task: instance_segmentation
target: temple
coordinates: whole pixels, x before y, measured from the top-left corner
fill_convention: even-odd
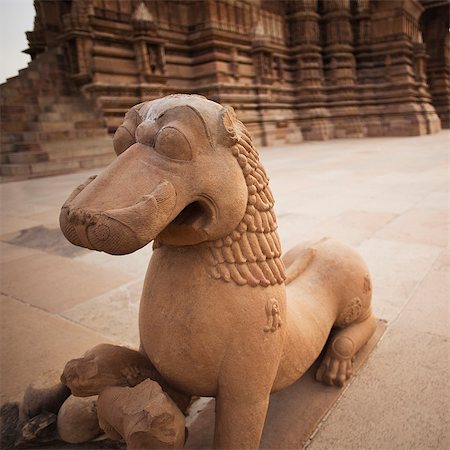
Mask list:
[[[419,135],[433,133],[450,126],[449,109],[450,100],[449,4],[447,0],[306,0],[284,1],[244,0],[169,1],[101,0],[34,0],[36,12],[34,30],[27,33],[31,64],[0,87],[2,114],[2,174],[32,176],[103,164],[112,156],[108,136],[121,122],[124,114],[132,105],[172,93],[197,93],[236,109],[259,146],[336,138]],[[69,143],[76,140],[80,143],[71,149]]]

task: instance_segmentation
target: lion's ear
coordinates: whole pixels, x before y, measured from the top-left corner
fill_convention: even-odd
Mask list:
[[[232,106],[228,105],[224,107],[224,111],[222,117],[225,128],[233,128],[234,124],[237,119],[237,117],[235,111]]]
[[[218,142],[223,145],[229,147],[233,146],[238,142],[239,138],[238,120],[236,114],[234,110],[231,106],[225,106],[221,113],[221,123],[219,124],[218,137]]]

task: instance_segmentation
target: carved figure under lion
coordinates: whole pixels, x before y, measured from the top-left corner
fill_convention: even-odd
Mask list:
[[[214,445],[216,449],[258,449],[271,392],[288,387],[305,373],[322,351],[332,328],[338,330],[330,341],[316,375],[316,380],[341,387],[352,374],[352,358],[373,334],[377,324],[371,311],[371,280],[365,263],[351,248],[330,238],[300,244],[282,255],[274,210],[274,202],[267,176],[248,132],[231,109],[196,95],[172,95],[156,100],[142,103],[130,109],[114,137],[114,147],[118,157],[99,175],[89,179],[72,193],[62,208],[60,218],[61,229],[69,241],[76,245],[117,255],[130,253],[153,241],[154,251],[148,267],[140,305],[139,324],[141,347],[137,351],[105,344],[88,351],[84,357],[68,362],[61,379],[74,397],[98,396],[96,414],[99,426],[110,439],[125,439],[128,448],[182,448],[185,440],[184,414],[192,396],[212,396],[216,398],[216,415]],[[68,428],[77,413],[73,407],[60,426]]]

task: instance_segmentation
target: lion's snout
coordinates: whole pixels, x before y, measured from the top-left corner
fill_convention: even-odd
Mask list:
[[[105,213],[93,213],[83,210],[69,211],[61,212],[62,219],[60,221],[62,231],[68,240],[74,244],[99,251],[103,251],[112,254],[126,254],[142,246],[133,230],[125,224],[109,216]]]

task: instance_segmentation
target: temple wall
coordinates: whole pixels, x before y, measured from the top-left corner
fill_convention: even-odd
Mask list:
[[[110,132],[118,126],[126,110],[136,103],[175,92],[198,93],[225,104],[233,105],[259,143],[266,144],[306,140],[387,135],[419,135],[438,131],[442,125],[448,127],[449,65],[448,24],[439,1],[419,0],[300,0],[289,2],[257,0],[162,1],[96,0],[46,1],[36,0],[36,20],[34,32],[28,33],[32,57],[54,46],[67,58],[72,81],[83,94],[96,102],[103,114]]]

